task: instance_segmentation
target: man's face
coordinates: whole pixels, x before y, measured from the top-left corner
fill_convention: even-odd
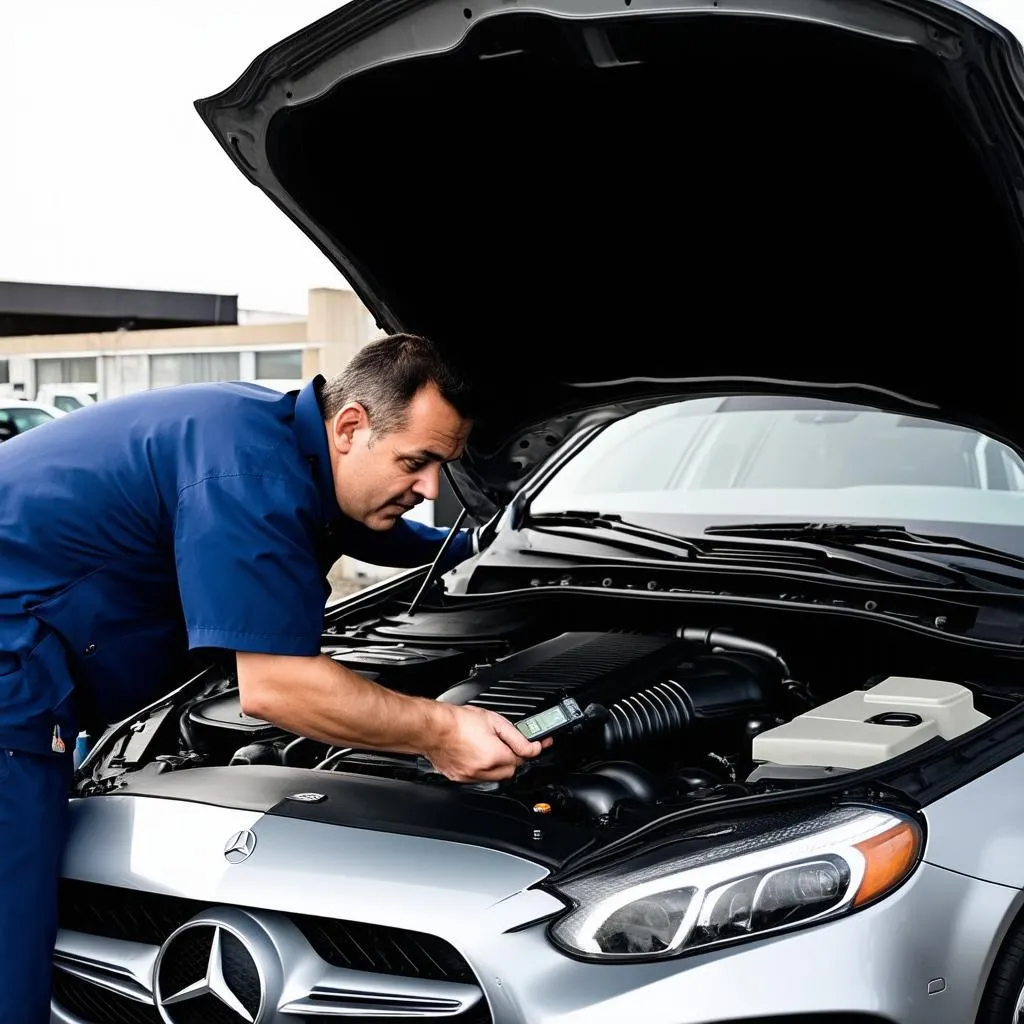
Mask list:
[[[418,391],[408,406],[403,428],[373,437],[365,410],[357,403],[346,404],[328,425],[337,500],[343,513],[375,530],[390,529],[404,513],[422,501],[437,498],[442,464],[462,455],[471,424],[430,384]]]

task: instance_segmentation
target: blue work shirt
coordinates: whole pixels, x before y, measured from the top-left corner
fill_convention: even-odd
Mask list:
[[[183,385],[106,401],[74,412],[0,444],[0,747],[48,754],[56,726],[70,746],[75,731],[117,721],[183,684],[190,651],[207,648],[310,657],[320,652],[328,570],[343,553],[376,564],[410,568],[433,560],[448,531],[401,518],[391,530],[376,532],[342,515],[336,500],[318,379],[290,395],[244,383]],[[446,553],[444,569],[466,558],[472,548],[469,532],[463,530]]]

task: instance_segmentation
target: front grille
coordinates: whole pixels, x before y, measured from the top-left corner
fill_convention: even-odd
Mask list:
[[[91,1024],[163,1024],[155,1006],[144,1004],[98,987],[88,982],[57,969],[53,977],[52,994],[54,1001],[70,1013]]]
[[[336,921],[313,917],[293,916],[293,920],[319,956],[328,963],[360,970],[423,979],[471,983],[475,978],[469,966],[453,947],[436,937],[414,932],[357,923]]]
[[[419,979],[472,983],[475,979],[468,962],[448,943],[439,937],[403,929],[304,915],[289,915],[320,957],[332,966]],[[159,894],[66,879],[60,884],[60,928],[110,938],[159,945],[176,929],[198,913],[217,904]]]
[[[177,928],[199,911],[213,905],[163,895],[70,880],[62,880],[59,899],[59,920],[61,928],[109,938],[159,945]]]

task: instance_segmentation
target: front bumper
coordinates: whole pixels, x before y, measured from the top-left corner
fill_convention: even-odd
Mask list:
[[[489,850],[177,801],[104,796],[76,802],[72,835],[65,863],[65,877],[162,896],[177,918],[148,914],[145,934],[129,935],[139,916],[123,916],[119,938],[91,935],[83,923],[59,933],[56,954],[58,999],[66,987],[132,1011],[131,1024],[161,1021],[153,992],[163,1001],[185,982],[159,982],[161,943],[184,922],[203,919],[206,934],[240,935],[260,963],[261,1004],[251,991],[237,1020],[266,1024],[406,1017],[471,1024],[617,1024],[632,1019],[654,1024],[733,1024],[776,1016],[796,1024],[833,1011],[896,1024],[961,1024],[974,1018],[994,949],[1019,904],[1020,892],[924,864],[898,892],[872,908],[834,922],[661,965],[596,965],[572,961],[548,944],[543,920],[561,907],[553,896],[532,887],[546,872],[526,859]],[[348,922],[343,938],[325,946],[310,940],[309,920]],[[248,828],[257,839],[250,857],[233,865],[224,857],[227,841]],[[73,1013],[56,1001],[52,1019],[67,1024],[91,1020],[88,999]],[[168,1020],[178,1020],[188,1000],[163,1007]],[[196,981],[212,961],[204,945]],[[448,947],[466,970],[443,961]]]

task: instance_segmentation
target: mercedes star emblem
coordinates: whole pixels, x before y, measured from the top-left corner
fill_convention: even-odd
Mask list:
[[[227,861],[232,864],[238,864],[245,860],[251,855],[255,848],[257,840],[255,834],[249,829],[237,831],[227,842],[224,849],[224,855]]]
[[[155,970],[155,997],[160,1016],[168,1024],[179,1024],[178,1015],[181,1021],[201,1019],[225,1019],[225,1010],[241,1024],[259,1024],[263,1017],[266,998],[264,979],[251,948],[234,929],[212,922],[198,922],[185,925],[169,938],[160,953]]]

